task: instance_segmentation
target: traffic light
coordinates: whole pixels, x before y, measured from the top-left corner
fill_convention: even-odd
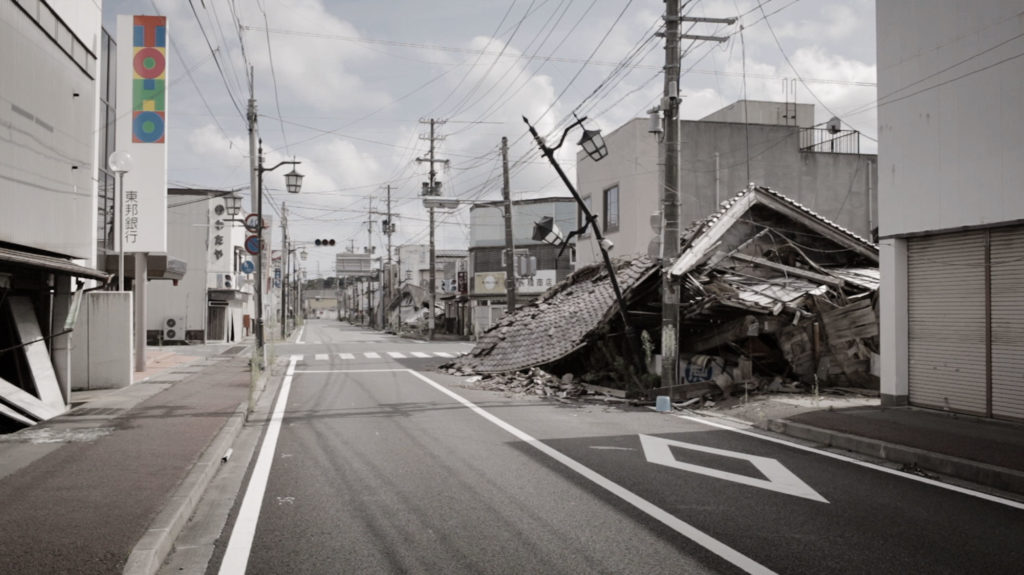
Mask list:
[[[317,246],[335,246],[335,239],[316,239],[314,243]]]

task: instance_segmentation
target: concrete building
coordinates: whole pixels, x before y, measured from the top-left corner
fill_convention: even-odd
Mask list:
[[[479,334],[498,321],[507,310],[506,265],[507,252],[504,216],[504,201],[473,204],[470,213],[469,271],[467,285],[471,308],[473,332]],[[513,247],[517,258],[523,256],[536,258],[536,273],[530,276],[520,270],[516,280],[516,306],[528,302],[569,275],[575,267],[575,246],[569,246],[559,258],[559,248],[532,239],[534,224],[545,217],[552,217],[556,226],[566,235],[575,228],[577,204],[570,196],[512,201]]]
[[[53,3],[21,0],[0,2],[0,101],[0,122],[4,127],[4,137],[0,139],[0,284],[0,348],[11,350],[0,356],[0,428],[8,430],[52,417],[66,410],[72,388],[85,372],[74,367],[71,346],[85,340],[82,331],[69,331],[75,324],[75,310],[83,310],[78,316],[108,312],[104,319],[123,330],[106,341],[130,351],[130,294],[91,298],[72,308],[73,299],[81,298],[95,280],[105,281],[108,275],[97,269],[96,184],[98,164],[99,104],[104,43],[100,3]],[[131,381],[130,360],[128,353],[101,378],[110,383]]]
[[[1024,58],[1024,7],[1019,0],[947,0],[938,5],[919,1],[877,3],[877,19],[881,297],[882,391],[884,403],[922,406],[1001,419],[1024,420],[1024,250]]]
[[[239,221],[244,215],[230,215],[227,205],[232,198],[239,206],[242,198],[230,192],[195,189],[169,189],[168,194],[168,250],[185,260],[189,271],[180,280],[172,282],[150,282],[147,304],[147,340],[151,345],[190,342],[236,342],[253,332],[251,300],[253,289],[252,272],[245,272],[255,261],[244,249],[245,229]]]
[[[871,237],[877,221],[876,155],[859,154],[859,134],[834,125],[813,126],[814,105],[778,102],[740,101],[697,121],[681,121],[680,172],[680,228],[719,209],[719,204],[752,182],[778,190],[819,214],[863,237]],[[661,210],[659,136],[648,131],[650,124],[647,119],[634,119],[604,137],[610,154],[600,162],[593,162],[582,153],[578,154],[577,177],[578,192],[598,218],[603,234],[615,244],[612,256],[658,252],[651,242],[658,236],[651,227],[652,215]],[[581,267],[602,260],[591,232],[579,240],[576,254]]]

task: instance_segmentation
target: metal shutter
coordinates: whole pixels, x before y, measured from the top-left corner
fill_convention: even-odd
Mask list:
[[[986,411],[986,334],[985,230],[908,239],[909,402],[916,405],[984,415]]]
[[[992,369],[992,416],[1024,420],[1024,228],[1016,227],[991,231],[991,322],[992,340],[991,347]]]

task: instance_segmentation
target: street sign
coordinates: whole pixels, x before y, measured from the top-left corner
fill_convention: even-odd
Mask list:
[[[256,214],[250,214],[245,217],[244,222],[244,228],[251,233],[257,233],[259,229],[260,217]]]
[[[244,244],[246,251],[252,255],[258,255],[260,250],[259,241],[259,237],[255,235],[249,235],[246,239]]]
[[[825,503],[829,502],[775,459],[709,447],[641,434],[640,439],[644,454],[648,462],[751,486]],[[715,455],[749,462],[763,475],[763,479],[679,461],[676,455],[679,449]],[[672,447],[678,448],[674,453]]]
[[[253,261],[246,260],[241,264],[240,268],[242,272],[246,274],[250,274],[254,272],[255,267]]]

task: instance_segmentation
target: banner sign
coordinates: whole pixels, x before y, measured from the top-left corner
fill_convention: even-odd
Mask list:
[[[125,252],[166,252],[166,152],[167,116],[167,24],[164,16],[119,15],[117,21],[117,113],[115,149],[126,151],[132,155],[132,167],[124,175],[124,182],[125,212],[119,223],[118,233],[123,234]]]

